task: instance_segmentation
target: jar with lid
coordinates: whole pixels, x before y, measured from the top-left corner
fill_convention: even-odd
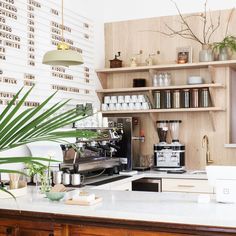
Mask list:
[[[174,90],[173,95],[173,108],[180,108],[180,90]]]
[[[210,101],[209,96],[209,92],[208,88],[203,88],[201,91],[201,106],[204,107],[209,107],[209,99]]]
[[[154,94],[154,99],[155,107],[156,109],[160,109],[161,107],[161,92],[159,91],[155,91]]]
[[[190,89],[183,89],[182,94],[182,102],[181,106],[184,108],[189,108],[190,106]]]
[[[165,90],[164,93],[164,108],[169,109],[172,107],[171,102],[171,91],[169,90]]]
[[[199,106],[199,89],[193,89],[192,92],[191,106],[194,108],[200,107]]]

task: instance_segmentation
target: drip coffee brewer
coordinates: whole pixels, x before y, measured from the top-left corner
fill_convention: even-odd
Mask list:
[[[171,170],[182,170],[184,169],[185,161],[185,146],[179,142],[179,132],[181,120],[172,120],[168,121],[164,120],[166,121],[158,121],[156,122],[157,126],[157,131],[159,139],[159,143],[158,144],[154,144],[154,167],[158,170],[168,171]],[[172,140],[171,143],[167,143],[167,138],[168,130],[170,130],[170,135]]]

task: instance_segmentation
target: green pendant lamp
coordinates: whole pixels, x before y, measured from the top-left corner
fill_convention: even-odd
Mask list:
[[[69,49],[69,45],[64,42],[64,6],[63,0],[62,1],[62,42],[58,43],[57,50],[54,50],[46,52],[43,58],[43,59],[42,63],[47,65],[58,66],[66,66],[66,67],[75,65],[79,65],[83,64],[83,60],[82,56],[79,52]]]

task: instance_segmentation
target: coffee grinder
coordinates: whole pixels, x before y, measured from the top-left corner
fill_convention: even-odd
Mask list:
[[[161,120],[163,121],[158,121],[156,122],[157,126],[157,131],[159,139],[159,143],[158,144],[154,144],[154,167],[158,170],[168,171],[171,170],[183,170],[185,165],[185,146],[179,142],[179,128],[181,121],[182,120],[169,120],[171,121]],[[167,134],[169,129],[170,131],[172,141],[171,143],[167,143]]]

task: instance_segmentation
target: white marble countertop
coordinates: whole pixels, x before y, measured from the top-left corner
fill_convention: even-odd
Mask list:
[[[99,190],[88,188],[87,191],[88,191],[102,197],[103,201],[97,205],[89,206],[82,206],[66,205],[63,201],[57,202],[52,202],[45,198],[41,195],[33,193],[32,187],[30,187],[28,195],[17,199],[17,203],[12,199],[1,199],[0,204],[0,209],[4,209],[28,211],[68,215],[106,218],[156,222],[171,223],[179,223],[209,226],[228,227],[236,227],[236,204],[224,204],[216,203],[212,194],[210,203],[197,203],[198,194],[182,193],[168,193],[146,192],[135,192]]]
[[[176,178],[185,179],[198,179],[207,180],[207,175],[205,174],[193,174],[193,171],[189,171],[183,174],[169,174],[165,172],[155,171],[156,170],[151,170],[149,171],[141,171],[134,175],[127,178],[126,178],[105,184],[102,185],[104,188],[109,185],[115,185],[124,183],[128,182],[141,178],[145,177],[162,178],[171,178],[178,179]],[[87,180],[86,179],[86,183],[90,183],[104,180],[111,179],[114,177],[118,176],[119,175],[114,175],[112,176],[100,176],[95,178],[91,178]],[[101,188],[101,185],[93,187],[94,188]],[[128,175],[129,175],[128,171],[127,174]]]

